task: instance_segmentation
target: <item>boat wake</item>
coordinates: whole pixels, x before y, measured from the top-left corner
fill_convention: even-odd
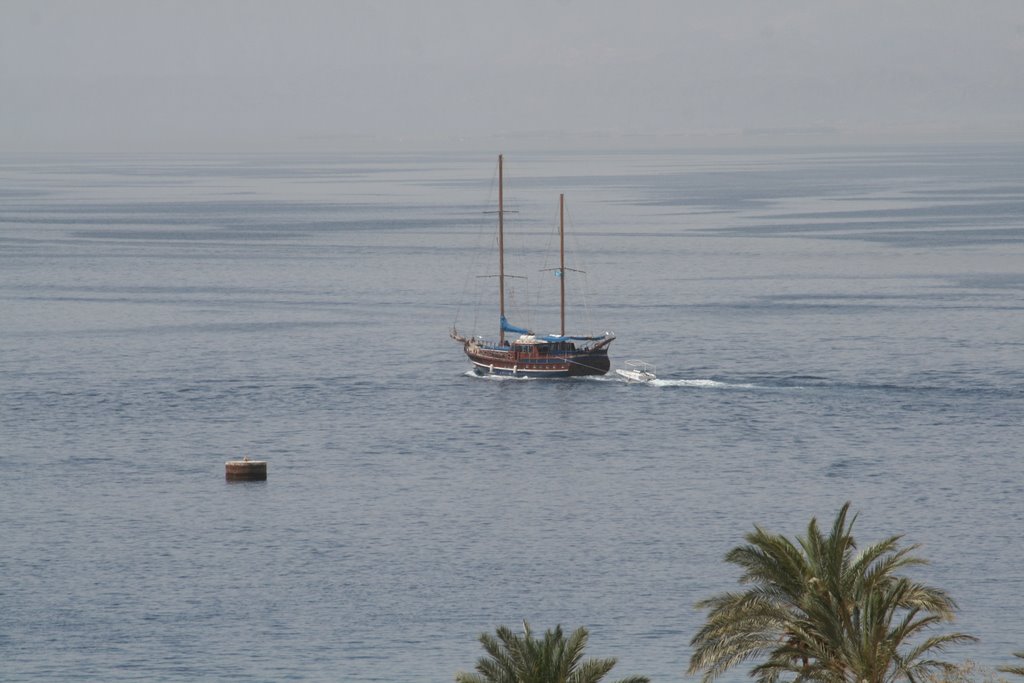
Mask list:
[[[641,382],[633,381],[619,375],[610,374],[602,376],[585,376],[570,378],[555,378],[515,377],[507,375],[478,374],[472,370],[468,370],[461,375],[470,378],[491,381],[513,381],[517,382],[532,381],[593,382],[625,384],[663,388],[733,389],[749,389],[766,388],[762,385],[728,382],[709,379],[657,379]]]
[[[716,389],[751,389],[764,388],[763,385],[737,382],[731,382],[708,379],[668,379],[656,378],[645,381],[637,381],[621,375],[607,375],[599,378],[590,378],[600,381],[614,382],[633,385],[663,388],[693,388]]]
[[[478,379],[492,381],[532,381],[540,379],[550,379],[548,378],[526,377],[520,376],[502,375],[485,373],[481,375],[473,370],[469,370],[463,373],[463,376]]]
[[[665,389],[699,389],[729,391],[733,390],[778,392],[803,391],[876,392],[898,394],[918,394],[962,396],[972,394],[999,396],[1018,400],[1024,397],[1024,383],[1007,386],[993,386],[982,383],[974,384],[953,384],[946,386],[938,383],[882,382],[839,380],[813,375],[794,375],[790,374],[768,375],[753,375],[731,378],[701,378],[673,379],[657,378],[647,381],[637,381],[612,372],[602,376],[584,376],[568,378],[550,378],[516,377],[484,374],[479,375],[469,369],[462,376],[495,381],[533,381],[567,383],[595,382]]]
[[[656,379],[646,383],[652,386],[659,387],[677,387],[700,388],[725,389],[754,389],[759,387],[757,385],[746,383],[730,383],[707,379]]]

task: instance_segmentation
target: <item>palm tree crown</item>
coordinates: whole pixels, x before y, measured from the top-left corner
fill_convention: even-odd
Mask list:
[[[924,673],[953,667],[929,657],[949,645],[975,639],[960,633],[923,637],[924,632],[938,623],[952,620],[957,605],[945,591],[899,576],[898,571],[926,562],[911,554],[918,546],[900,546],[901,536],[893,536],[859,551],[852,533],[855,516],[847,522],[849,502],[840,509],[830,532],[824,535],[813,517],[805,534],[795,542],[757,527],[746,536],[747,544],[733,549],[724,558],[744,570],[740,582],[750,587],[743,592],[720,594],[697,604],[709,611],[704,625],[690,643],[694,648],[688,673],[703,672],[703,683],[708,683],[726,670],[748,660],[765,659],[750,670],[760,683],[776,683],[784,676],[795,683],[818,681],[825,683],[889,683],[905,680],[916,683]],[[914,646],[910,641],[920,636],[924,639]]]
[[[479,639],[488,655],[477,660],[476,673],[458,672],[455,677],[456,683],[599,683],[617,662],[615,658],[582,660],[589,632],[583,626],[575,630],[566,639],[560,626],[546,632],[543,638],[534,638],[528,623],[523,621],[523,635],[516,635],[509,628],[502,626],[496,629],[496,637],[484,632]],[[649,683],[649,679],[642,676],[631,676],[616,683]]]

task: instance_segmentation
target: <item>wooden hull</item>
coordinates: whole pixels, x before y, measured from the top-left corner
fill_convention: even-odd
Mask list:
[[[494,375],[516,377],[547,378],[556,378],[603,375],[609,371],[610,365],[607,346],[599,349],[579,350],[555,354],[533,353],[522,353],[512,350],[486,348],[467,346],[466,353],[473,364],[475,372],[479,375]]]

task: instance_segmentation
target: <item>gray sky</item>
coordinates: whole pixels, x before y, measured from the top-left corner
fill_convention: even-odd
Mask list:
[[[466,145],[493,148],[496,140],[602,147],[641,144],[733,144],[781,137],[798,141],[1024,139],[1024,0],[393,0],[283,1],[201,0],[0,0],[0,151],[259,151],[432,148]]]

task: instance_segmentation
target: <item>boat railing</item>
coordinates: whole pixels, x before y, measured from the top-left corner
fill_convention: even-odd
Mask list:
[[[655,374],[656,369],[655,365],[639,359],[631,359],[625,361],[624,364],[627,370],[644,373]]]

